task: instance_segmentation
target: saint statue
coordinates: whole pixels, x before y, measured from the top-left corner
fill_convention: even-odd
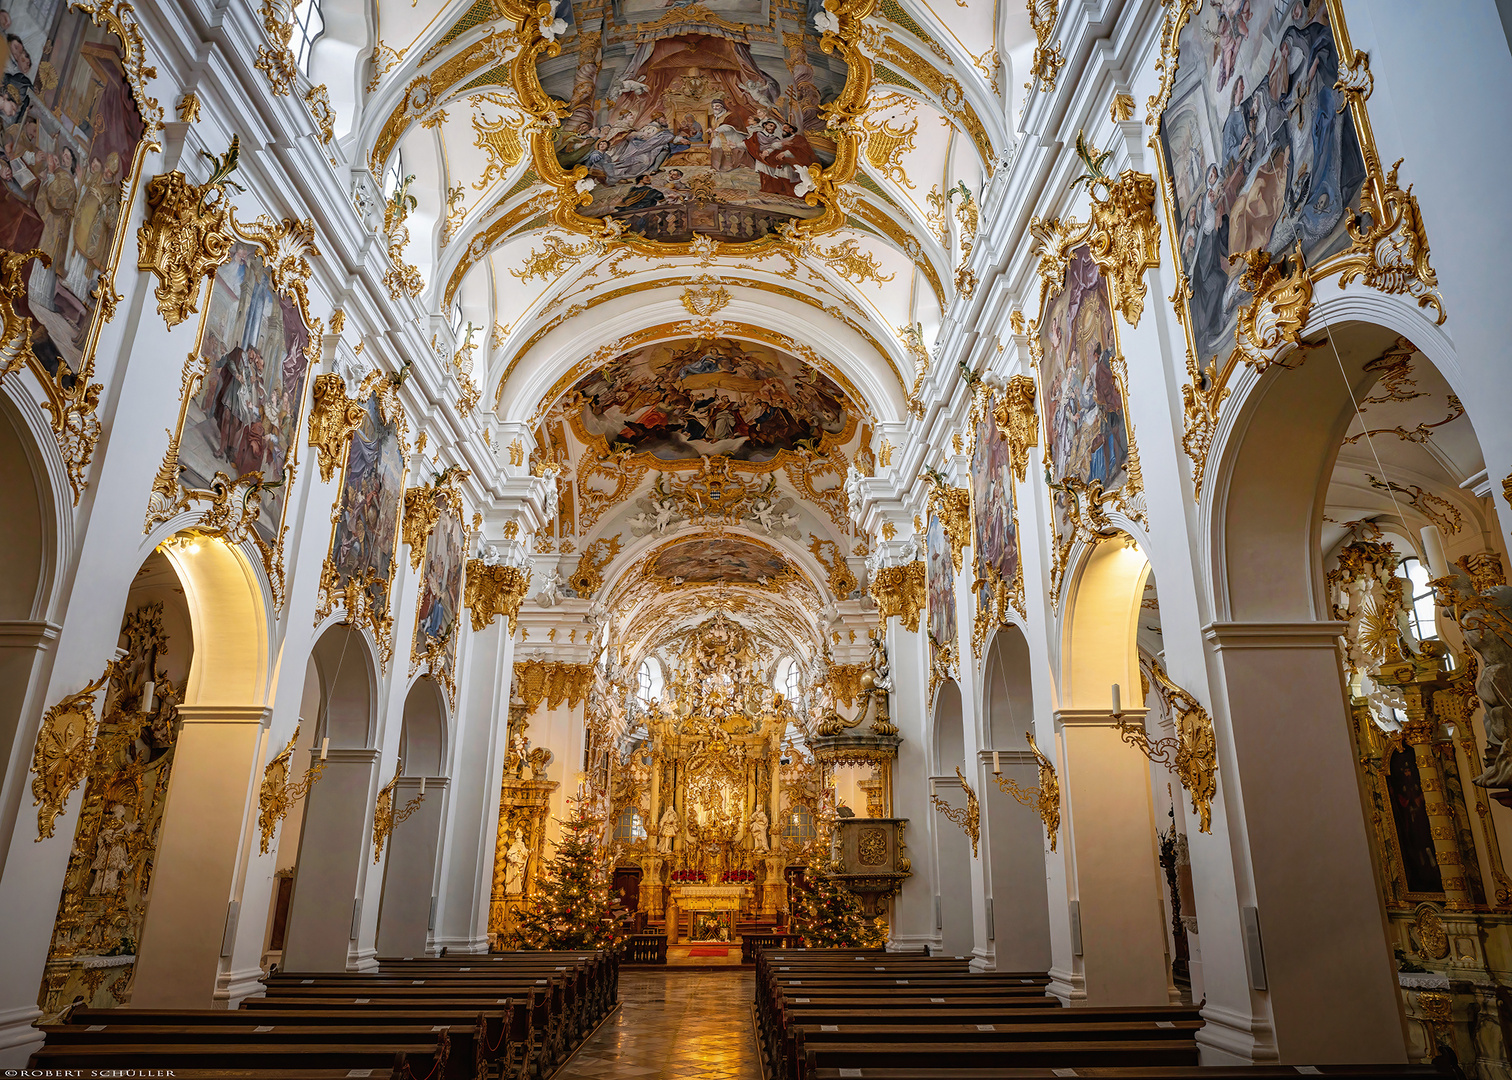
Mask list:
[[[1481,661],[1475,687],[1484,709],[1484,722],[1487,738],[1486,770],[1472,782],[1480,786],[1495,789],[1512,788],[1512,687],[1512,586],[1496,583],[1480,590],[1458,573],[1460,590],[1479,595],[1481,603],[1473,607],[1471,600],[1458,609],[1458,620],[1466,644]]]
[[[673,842],[678,834],[680,825],[674,808],[670,804],[662,815],[658,825],[658,840],[657,851],[663,854],[670,854],[673,849]]]
[[[130,869],[128,842],[130,835],[140,828],[139,824],[125,821],[126,807],[119,803],[112,803],[102,821],[97,834],[96,854],[91,866],[93,877],[89,890],[91,896],[111,895],[118,891],[121,873]]]
[[[529,856],[528,849],[521,839],[518,831],[511,833],[512,839],[505,854],[505,890],[507,895],[520,896],[524,890],[525,871]]]
[[[750,826],[753,842],[753,848],[755,852],[762,854],[768,853],[770,849],[768,830],[769,824],[769,817],[762,808],[758,806],[753,813],[750,820]]]

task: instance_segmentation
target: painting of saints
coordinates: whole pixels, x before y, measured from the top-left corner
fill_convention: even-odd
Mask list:
[[[970,472],[974,537],[973,550],[977,565],[976,576],[978,581],[995,581],[1010,585],[1017,577],[1019,557],[1016,529],[1015,495],[1008,442],[989,415],[978,422]]]
[[[1442,879],[1436,856],[1426,802],[1413,750],[1408,746],[1391,753],[1386,781],[1400,848],[1407,889],[1416,893],[1434,893],[1443,891]]]
[[[1104,491],[1117,490],[1128,477],[1129,447],[1125,399],[1112,365],[1117,349],[1112,310],[1106,283],[1084,244],[1073,249],[1062,288],[1047,301],[1039,329],[1040,361],[1052,479],[1057,482],[1070,478],[1086,482],[1099,481]]]
[[[563,102],[567,116],[556,132],[558,162],[565,170],[583,164],[594,182],[590,202],[577,210],[587,217],[622,216],[629,227],[655,241],[686,242],[696,233],[736,242],[759,239],[787,220],[817,217],[823,210],[806,202],[808,167],[834,164],[836,143],[824,120],[822,106],[837,99],[850,73],[840,53],[824,53],[813,19],[800,15],[790,23],[768,17],[766,6],[745,0],[705,0],[699,3],[633,0],[607,5],[601,0],[586,0],[575,13],[577,26],[602,25],[603,30],[565,36],[561,56],[542,58],[537,70],[545,91]],[[669,197],[668,174],[675,169],[680,183],[700,193],[698,201]]]
[[[1286,0],[1258,6],[1253,0],[1204,0],[1178,35],[1179,56],[1170,101],[1160,123],[1161,154],[1175,204],[1178,257],[1191,286],[1189,327],[1200,362],[1225,359],[1233,347],[1238,310],[1250,297],[1238,284],[1246,264],[1237,256],[1258,248],[1277,262],[1300,247],[1307,266],[1315,265],[1350,244],[1346,224],[1358,207],[1366,172],[1354,119],[1339,89],[1340,60],[1325,0]]]
[[[689,460],[710,454],[754,462],[770,461],[780,453],[806,447],[816,449],[829,437],[842,442],[855,423],[843,392],[832,380],[796,358],[761,345],[718,338],[681,340],[645,347],[620,356],[578,382],[574,390],[583,408],[573,419],[583,438],[602,437],[610,448],[650,453],[662,461]]]
[[[957,618],[953,568],[950,541],[938,516],[930,514],[926,532],[928,632],[933,646],[937,649],[954,648],[957,642]]]
[[[309,333],[295,300],[276,291],[258,247],[240,242],[233,245],[229,258],[210,280],[200,347],[206,373],[186,410],[178,454],[184,485],[205,489],[217,471],[234,478],[257,472],[269,484],[282,481],[296,441],[305,392]],[[277,535],[287,489],[275,486],[264,493],[259,528],[266,540]]]
[[[4,74],[0,78],[0,247],[12,251],[43,250],[50,262],[33,261],[27,273],[27,304],[38,327],[39,363],[60,390],[70,390],[84,363],[83,352],[97,303],[95,289],[115,250],[124,180],[132,171],[145,126],[123,71],[121,43],[106,26],[95,26],[88,16],[54,0],[0,0],[0,22],[5,28]]]
[[[331,555],[337,575],[337,588],[344,587],[349,581],[373,579],[370,601],[379,609],[386,608],[388,586],[392,578],[396,550],[399,515],[403,496],[404,446],[397,424],[385,420],[376,393],[364,403],[364,421],[351,437]]]
[[[449,670],[455,661],[457,617],[461,605],[465,554],[465,526],[460,515],[449,507],[444,507],[428,540],[420,590],[414,648],[416,655],[425,653],[435,641],[446,642],[445,665]]]

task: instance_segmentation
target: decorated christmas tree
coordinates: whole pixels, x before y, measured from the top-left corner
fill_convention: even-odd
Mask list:
[[[789,932],[802,935],[806,948],[873,948],[883,944],[883,934],[873,922],[865,916],[859,899],[828,873],[809,867],[802,882],[793,892],[789,922]]]
[[[586,797],[569,798],[569,813],[553,857],[537,879],[536,889],[523,910],[509,947],[523,949],[560,950],[611,948],[620,943],[623,933],[618,912],[614,911],[609,876],[604,867],[598,841],[603,819],[592,812]]]

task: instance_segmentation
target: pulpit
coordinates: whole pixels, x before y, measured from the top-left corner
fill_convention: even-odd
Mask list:
[[[681,884],[672,886],[667,913],[669,941],[720,941],[732,943],[736,941],[736,914],[750,906],[753,886],[733,884]],[[683,912],[691,913],[690,932],[685,939],[680,936],[680,920]]]

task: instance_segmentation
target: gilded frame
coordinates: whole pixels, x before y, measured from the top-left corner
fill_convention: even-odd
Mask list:
[[[1107,293],[1114,350],[1108,364],[1124,405],[1124,423],[1128,446],[1125,482],[1111,491],[1104,491],[1099,481],[1086,482],[1076,477],[1051,483],[1052,564],[1049,596],[1053,606],[1057,606],[1073,546],[1079,539],[1089,543],[1118,531],[1106,514],[1110,507],[1135,522],[1145,522],[1142,473],[1133,420],[1129,412],[1130,399],[1127,372],[1112,287],[1104,270],[1098,266],[1098,277]],[[1051,405],[1043,370],[1044,354],[1039,331],[1048,304],[1064,287],[1066,273],[1077,248],[1087,245],[1093,226],[1070,219],[1033,219],[1030,230],[1038,242],[1040,286],[1038,316],[1027,325],[1028,346],[1038,388],[1036,402],[1042,433],[1042,461],[1047,477],[1053,477]],[[1068,498],[1065,536],[1056,525],[1055,495],[1060,492]]]
[[[461,628],[464,622],[466,591],[465,579],[467,556],[471,548],[473,530],[469,525],[460,493],[452,485],[444,484],[429,491],[442,514],[454,513],[461,524],[464,577],[457,599],[457,619],[451,634],[441,639],[425,637],[426,645],[422,648],[421,613],[418,593],[413,631],[409,674],[413,675],[422,668],[445,689],[449,703],[454,707],[456,698],[456,668]],[[431,544],[436,542],[437,529],[433,526],[426,534],[424,554],[428,555]],[[425,562],[422,557],[420,591],[425,587],[423,578]],[[403,542],[402,522],[399,541]]]
[[[971,509],[974,615],[972,631],[972,650],[974,659],[980,660],[987,639],[991,631],[1009,624],[1009,605],[1018,612],[1020,618],[1027,619],[1022,550],[1021,545],[1012,581],[1005,581],[997,568],[983,565],[977,537],[977,502],[973,493]],[[968,415],[969,431],[965,441],[965,448],[968,458],[974,461],[979,425],[986,424],[996,428],[993,392],[983,385],[975,397]],[[1016,481],[1010,478],[1010,483],[1014,484],[1013,503],[1009,513],[1015,536],[1019,536]],[[998,437],[1006,439],[1006,435],[998,431]]]
[[[365,624],[372,632],[379,651],[380,670],[386,670],[393,651],[392,583],[398,571],[403,539],[402,521],[405,484],[409,474],[408,461],[409,452],[407,418],[392,376],[375,370],[366,375],[354,399],[364,405],[371,398],[375,398],[381,419],[395,426],[404,464],[399,480],[399,492],[390,575],[384,582],[384,603],[380,606],[369,604],[363,583],[350,582],[342,586],[334,559],[337,534],[346,493],[350,452],[355,431],[346,434],[342,448],[339,489],[331,514],[331,531],[319,581],[314,621],[317,625],[338,607],[344,609],[347,622],[354,625]]]
[[[1355,126],[1366,173],[1360,196],[1360,214],[1344,219],[1353,244],[1308,268],[1294,257],[1272,265],[1261,251],[1258,259],[1248,259],[1252,301],[1240,309],[1234,347],[1226,359],[1215,356],[1205,362],[1197,354],[1188,300],[1191,295],[1190,277],[1182,266],[1172,179],[1161,143],[1162,123],[1174,89],[1180,56],[1179,35],[1205,0],[1164,0],[1166,7],[1156,68],[1161,82],[1148,100],[1147,124],[1153,129],[1148,143],[1158,164],[1161,191],[1178,283],[1171,300],[1186,339],[1187,383],[1182,387],[1184,414],[1183,447],[1191,460],[1194,498],[1200,500],[1223,399],[1228,398],[1240,362],[1262,373],[1290,347],[1301,349],[1315,286],[1336,275],[1341,290],[1357,277],[1383,293],[1412,296],[1420,308],[1432,308],[1440,326],[1447,316],[1429,258],[1429,245],[1415,196],[1397,185],[1398,160],[1389,171],[1383,169],[1366,106],[1374,85],[1368,54],[1352,46],[1341,0],[1324,0],[1339,60],[1339,78],[1334,88],[1343,94]]]
[[[189,405],[209,371],[209,358],[202,353],[211,304],[207,301],[220,267],[210,272],[191,291],[196,307],[200,309],[195,342],[182,371],[179,410],[166,452],[152,484],[143,533],[199,503],[210,503],[196,529],[234,544],[251,541],[260,554],[277,609],[283,608],[285,580],[284,553],[292,491],[299,464],[299,438],[308,421],[315,370],[321,359],[323,321],[309,315],[308,282],[312,269],[307,257],[316,254],[313,222],[286,218],[276,222],[265,215],[243,225],[232,213],[228,220],[233,240],[258,248],[276,292],[293,300],[309,337],[305,348],[306,366],[299,410],[281,480],[285,487],[284,503],[273,541],[266,541],[256,532],[257,513],[247,514],[247,498],[260,498],[261,486],[273,482],[254,472],[232,478],[218,471],[210,489],[187,488],[182,484],[179,450]]]
[[[0,279],[0,313],[3,317],[3,339],[0,343],[0,379],[28,364],[43,389],[46,408],[77,506],[87,484],[86,473],[103,428],[95,412],[103,385],[91,382],[101,328],[112,319],[121,296],[113,286],[130,226],[130,208],[134,206],[147,153],[163,149],[158,135],[164,125],[164,112],[158,101],[147,93],[147,85],[158,73],[147,63],[144,37],[133,4],[127,0],[72,0],[68,9],[86,16],[97,26],[104,26],[120,41],[122,71],[143,122],[143,132],[123,179],[121,211],[107,261],[94,290],[97,300],[81,350],[80,364],[73,389],[64,392],[32,353],[30,342],[32,319],[15,312],[12,303],[25,297],[27,285],[22,271],[31,263],[30,254],[0,250],[5,272]]]
[[[952,621],[956,622],[956,639],[948,642],[937,641],[930,626],[932,607],[931,598],[930,565],[927,549],[928,532],[935,523],[939,524],[946,548],[946,567],[954,569],[955,545],[942,517],[932,505],[925,520],[924,594],[923,629],[929,642],[930,656],[930,679],[925,701],[932,707],[937,689],[943,681],[957,679],[959,672],[959,645],[960,629],[958,612],[952,614]],[[951,600],[955,601],[955,580],[953,575],[950,592]]]
[[[842,228],[846,215],[840,204],[840,186],[852,180],[859,162],[862,137],[858,121],[865,112],[874,76],[873,61],[862,52],[863,22],[875,8],[879,0],[827,0],[825,11],[838,19],[839,32],[824,30],[819,42],[825,53],[839,52],[849,68],[847,81],[835,101],[821,108],[836,135],[835,163],[810,175],[816,188],[804,198],[809,205],[825,208],[820,218],[798,220],[757,240],[732,243],[697,234],[691,242],[675,243],[648,240],[624,231],[617,221],[604,222],[578,214],[577,207],[591,201],[591,194],[577,191],[576,182],[587,178],[587,168],[581,165],[565,171],[557,158],[553,136],[565,104],[549,96],[539,80],[538,61],[561,54],[561,45],[541,33],[540,25],[552,19],[552,3],[527,4],[517,0],[494,0],[505,16],[516,20],[516,34],[525,43],[511,63],[511,81],[530,128],[531,162],[542,181],[557,190],[557,202],[551,212],[553,222],[568,231],[629,246],[652,256],[723,254],[741,256]]]

